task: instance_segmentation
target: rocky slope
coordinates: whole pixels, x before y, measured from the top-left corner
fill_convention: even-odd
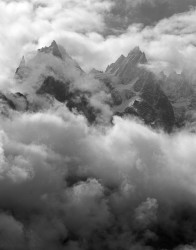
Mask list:
[[[91,93],[88,90],[80,89],[80,86],[73,85],[80,80],[83,81],[87,81],[87,76],[78,64],[78,63],[71,58],[67,53],[62,46],[58,45],[54,40],[49,47],[44,47],[38,50],[36,55],[27,62],[25,62],[25,58],[23,57],[20,64],[15,73],[15,78],[19,87],[23,90],[24,96],[26,96],[31,110],[36,109],[42,108],[39,104],[31,103],[32,101],[31,94],[39,98],[45,98],[43,102],[50,102],[56,101],[61,103],[65,103],[70,110],[75,110],[85,116],[89,122],[95,122],[97,114],[101,112],[98,108],[90,104]]]
[[[83,71],[76,61],[72,59],[62,46],[53,41],[50,46],[39,49],[33,58],[26,62],[24,56],[19,66],[16,70],[15,78],[20,90],[15,93],[1,93],[0,99],[1,109],[1,113],[8,115],[9,109],[23,111],[29,110],[33,111],[45,107],[43,103],[47,102],[49,106],[55,101],[65,104],[72,111],[82,113],[87,119],[91,123],[96,121],[98,116],[103,113],[106,106],[111,111],[110,115],[129,116],[134,116],[142,120],[147,124],[155,128],[162,128],[169,132],[176,126],[183,126],[188,119],[192,119],[191,113],[196,109],[195,87],[186,79],[184,74],[178,74],[174,72],[167,76],[163,73],[158,77],[148,70],[146,66],[148,62],[145,53],[141,51],[139,47],[134,48],[127,56],[121,55],[115,62],[108,66],[105,72],[98,71],[94,68],[88,75]],[[107,98],[103,99],[97,104],[97,96],[104,94]],[[84,88],[86,82],[91,84]]]
[[[153,73],[149,72],[145,67],[147,60],[145,54],[137,47],[129,53],[127,57],[122,55],[118,58],[116,62],[108,66],[105,73],[96,72],[92,72],[96,78],[101,80],[110,88],[112,95],[113,100],[113,104],[112,108],[114,113],[121,116],[126,115],[133,115],[138,117],[148,124],[154,127],[162,127],[167,131],[171,131],[174,126],[175,122],[175,118],[173,108],[170,101],[166,95],[161,88],[159,82]]]
[[[172,104],[176,120],[176,125],[179,126],[183,126],[191,121],[195,112],[196,108],[196,89],[194,83],[189,80],[183,72],[178,74],[175,72],[171,72],[168,76],[164,74],[161,74],[160,80],[160,85],[164,92],[168,97],[168,98]]]

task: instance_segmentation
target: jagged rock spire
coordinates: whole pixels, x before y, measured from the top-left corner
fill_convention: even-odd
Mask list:
[[[119,57],[115,63],[113,63],[107,67],[106,72],[114,74],[118,76],[126,75],[126,78],[129,79],[128,75],[130,75],[130,72],[133,71],[138,70],[136,69],[139,64],[146,64],[147,62],[146,56],[145,53],[140,50],[139,45],[132,50],[129,53],[127,57],[126,57],[122,55]]]
[[[44,47],[38,50],[39,52],[46,53],[51,53],[55,56],[60,58],[63,59],[62,55],[59,49],[58,45],[54,39],[53,41],[49,47]]]
[[[132,50],[130,51],[127,57],[127,58],[132,60],[135,61],[136,64],[139,64],[137,63],[143,64],[147,63],[147,61],[145,53],[141,51],[139,46],[137,46]]]
[[[54,46],[58,47],[58,46],[55,40],[53,40],[50,46],[52,47],[56,47]]]
[[[140,54],[143,52],[141,51],[139,46],[137,46],[129,52],[128,57],[134,54]]]
[[[26,70],[27,72],[26,65],[25,57],[23,56],[17,69],[16,68],[15,77],[17,79],[23,79],[25,76]]]

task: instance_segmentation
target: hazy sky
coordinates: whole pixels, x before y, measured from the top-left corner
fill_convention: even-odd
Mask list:
[[[40,47],[49,45],[54,39],[65,47],[70,55],[75,58],[84,69],[88,70],[94,67],[98,69],[104,70],[108,64],[114,61],[122,54],[127,54],[134,46],[139,45],[146,53],[149,60],[154,67],[164,68],[173,67],[177,69],[181,69],[185,66],[191,68],[195,65],[196,51],[195,47],[196,35],[196,19],[195,0],[82,0],[49,0],[26,0],[24,1],[0,0],[0,52],[1,56],[0,61],[0,65],[2,73],[0,77],[0,83],[4,85],[8,84],[9,78],[13,76],[14,71],[23,55],[27,56]]]

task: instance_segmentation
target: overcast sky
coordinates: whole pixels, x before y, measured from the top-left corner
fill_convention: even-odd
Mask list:
[[[63,45],[71,56],[75,58],[86,71],[94,67],[103,71],[107,65],[115,60],[122,54],[127,54],[134,46],[138,45],[145,51],[150,62],[160,68],[172,67],[179,69],[186,67],[190,68],[195,64],[196,52],[195,46],[196,36],[196,19],[195,0],[82,0],[26,0],[24,1],[0,0],[0,65],[2,73],[0,77],[1,85],[7,84],[8,80],[12,75],[22,56],[23,55],[27,56],[35,50],[42,46],[49,45],[53,39]]]

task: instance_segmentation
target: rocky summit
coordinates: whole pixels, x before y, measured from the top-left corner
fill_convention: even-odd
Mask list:
[[[148,61],[146,55],[137,47],[130,51],[127,56],[122,55],[113,63],[106,68],[105,72],[94,69],[88,74],[84,72],[76,61],[66,52],[64,48],[53,41],[50,46],[39,49],[33,58],[27,61],[23,57],[15,73],[15,79],[20,90],[16,93],[2,93],[0,97],[3,114],[8,114],[7,109],[10,109],[23,111],[43,108],[40,99],[44,99],[49,105],[54,102],[64,103],[71,111],[82,113],[90,123],[96,122],[98,117],[107,109],[102,106],[107,107],[111,116],[109,120],[112,121],[112,116],[117,115],[117,116],[136,117],[148,125],[154,128],[161,128],[170,133],[175,127],[184,126],[188,120],[191,121],[191,111],[195,109],[195,93],[194,86],[188,82],[184,73],[178,74],[175,71],[168,75],[162,73],[158,76],[148,70]],[[102,104],[94,101],[100,93],[104,93],[110,98],[102,99]],[[85,88],[82,84],[87,82],[92,84],[90,88]]]
[[[118,58],[116,62],[108,66],[102,77],[100,73],[94,73],[95,77],[99,79],[108,79],[103,81],[105,81],[111,89],[111,93],[113,101],[113,105],[112,107],[114,114],[122,116],[127,115],[131,115],[136,116],[141,119],[147,124],[151,125],[153,127],[162,127],[167,131],[171,131],[175,124],[175,118],[173,108],[171,103],[167,96],[161,88],[159,81],[156,76],[145,67],[147,63],[147,59],[145,53],[141,51],[139,47],[137,47],[130,51],[127,57],[122,55]],[[116,77],[115,81],[109,80],[114,78],[110,76]]]
[[[50,53],[57,57],[61,58],[62,59],[63,59],[62,55],[56,42],[57,41],[53,41],[49,47],[44,47],[40,49],[38,49],[38,52],[45,53]]]

